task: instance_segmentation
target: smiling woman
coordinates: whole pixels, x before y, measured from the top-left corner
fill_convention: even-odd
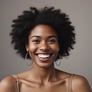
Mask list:
[[[29,59],[31,60],[33,64],[31,69],[18,74],[15,74],[8,76],[1,80],[0,85],[0,92],[91,92],[90,87],[87,80],[83,76],[75,74],[73,74],[59,70],[54,67],[54,62],[56,62],[59,57],[59,56],[63,58],[63,57],[68,56],[71,49],[73,49],[73,45],[75,44],[75,38],[74,27],[72,26],[68,16],[64,13],[63,13],[58,9],[53,8],[55,7],[44,7],[40,9],[34,8],[36,7],[31,7],[29,11],[24,11],[22,15],[18,16],[18,18],[14,20],[13,21],[12,30],[10,34],[10,35],[12,39],[11,43],[13,44],[14,48],[17,52],[17,53],[21,55],[22,58],[25,58],[26,54],[28,54],[27,59]]]
[[[54,61],[55,61],[59,51],[59,46],[57,36],[55,32],[51,27],[47,25],[41,25],[43,24],[39,25],[38,25],[33,29],[32,30],[29,36],[29,41],[27,45],[26,46],[27,51],[29,54],[29,55],[34,63],[33,64],[39,65],[41,68],[41,66],[46,67],[51,66]]]

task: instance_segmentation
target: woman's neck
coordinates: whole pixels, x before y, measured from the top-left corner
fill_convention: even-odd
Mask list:
[[[31,70],[32,72],[33,77],[37,80],[38,80],[42,83],[43,82],[48,82],[55,79],[56,77],[56,71],[54,67],[54,66],[54,65],[47,68],[43,68],[35,66],[33,66]]]

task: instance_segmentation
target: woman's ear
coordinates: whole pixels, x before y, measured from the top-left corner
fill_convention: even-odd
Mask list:
[[[28,51],[28,45],[25,46],[27,53]]]

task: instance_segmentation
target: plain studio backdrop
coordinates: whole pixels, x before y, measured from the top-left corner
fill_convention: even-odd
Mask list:
[[[68,14],[72,23],[75,27],[76,35],[76,43],[74,47],[75,48],[72,52],[71,50],[70,56],[61,60],[61,65],[56,67],[62,70],[64,70],[71,73],[76,73],[85,76],[88,80],[92,88],[92,0],[0,0],[0,79],[8,75],[21,72],[30,68],[29,63],[30,65],[31,61],[22,59],[21,57],[17,55],[13,49],[12,45],[10,43],[11,40],[9,36],[11,29],[12,20],[17,18],[18,15],[22,14],[22,11],[25,10],[29,9],[30,6],[36,6],[40,8],[40,7],[47,6],[54,6],[57,8],[59,8],[64,12]]]

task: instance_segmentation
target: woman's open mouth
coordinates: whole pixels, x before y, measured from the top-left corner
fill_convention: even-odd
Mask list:
[[[47,54],[41,53],[36,55],[38,56],[38,57],[40,61],[44,61],[45,62],[50,60],[51,56],[51,54]]]

